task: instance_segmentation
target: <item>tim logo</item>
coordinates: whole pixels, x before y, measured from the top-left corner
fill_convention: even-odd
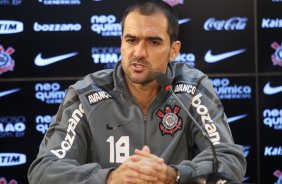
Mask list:
[[[0,153],[0,167],[8,166],[12,166],[21,165],[26,163],[26,155],[19,153]]]
[[[271,47],[275,50],[274,55],[273,53],[271,57],[273,64],[274,65],[282,66],[282,45],[280,45],[276,42],[273,42],[271,45]]]
[[[6,179],[7,178],[1,177],[0,178],[0,184],[18,184],[18,182],[17,181],[13,179],[8,182]]]
[[[10,47],[5,51],[3,46],[1,44],[0,47],[0,76],[3,72],[4,73],[8,71],[13,71],[15,64],[14,60],[12,59],[10,55],[14,53],[16,51],[11,47]]]
[[[184,2],[184,0],[162,0],[172,6],[175,6],[179,4],[183,4]]]

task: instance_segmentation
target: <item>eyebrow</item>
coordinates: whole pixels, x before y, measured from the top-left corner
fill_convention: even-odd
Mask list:
[[[160,37],[158,36],[147,36],[149,37],[145,37],[145,40],[162,41],[164,40]],[[131,38],[138,39],[139,37],[129,34],[127,34],[123,37],[126,38]]]

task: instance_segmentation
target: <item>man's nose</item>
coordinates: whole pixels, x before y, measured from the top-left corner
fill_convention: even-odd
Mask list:
[[[146,57],[147,56],[147,52],[146,43],[144,41],[140,41],[135,47],[134,53],[135,57],[142,58]]]

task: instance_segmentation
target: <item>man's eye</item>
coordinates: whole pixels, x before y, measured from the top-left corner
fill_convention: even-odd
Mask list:
[[[136,42],[136,40],[134,39],[126,39],[126,42],[132,44]]]
[[[156,41],[151,41],[151,44],[155,46],[161,45],[160,44],[160,42]]]

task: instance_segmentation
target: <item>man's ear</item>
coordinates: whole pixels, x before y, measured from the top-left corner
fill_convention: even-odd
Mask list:
[[[179,41],[174,41],[172,44],[172,45],[169,58],[170,62],[175,60],[177,57],[180,51],[181,47],[181,42]]]

